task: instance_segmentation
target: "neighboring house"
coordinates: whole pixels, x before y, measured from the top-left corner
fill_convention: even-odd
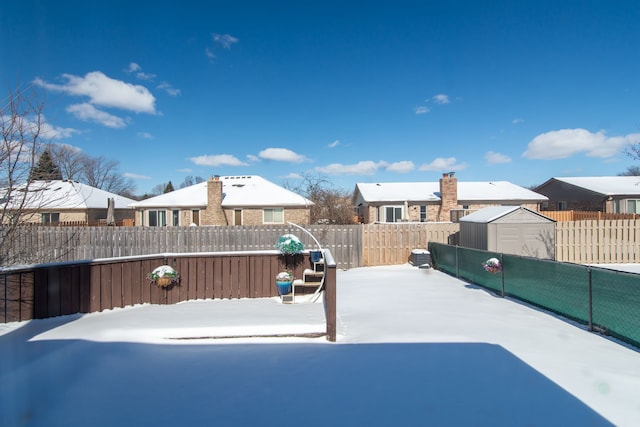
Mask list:
[[[36,181],[16,187],[10,190],[4,189],[0,198],[0,205],[7,213],[14,212],[19,212],[20,216],[19,221],[26,223],[41,223],[45,224],[68,223],[107,223],[109,199],[114,199],[113,221],[121,221],[127,219],[133,220],[133,214],[128,207],[134,200],[84,184],[68,180],[53,180],[51,181]]]
[[[537,187],[535,191],[545,195],[549,200],[541,205],[541,210],[560,211],[570,210],[583,211],[596,211],[610,213],[640,213],[640,176],[605,176],[603,177],[570,177],[560,178],[554,177]]]
[[[364,223],[387,222],[422,222],[435,221],[446,222],[450,221],[457,222],[460,217],[479,209],[489,206],[523,206],[536,211],[538,204],[547,200],[545,196],[506,181],[484,182],[458,182],[453,173],[447,173],[437,182],[381,183],[357,183],[353,197],[360,221]]]
[[[297,194],[258,176],[215,176],[206,181],[187,187],[131,204],[130,208],[135,210],[136,224],[146,226],[230,225],[251,225],[295,223],[308,225],[310,218],[310,208],[313,202]]]

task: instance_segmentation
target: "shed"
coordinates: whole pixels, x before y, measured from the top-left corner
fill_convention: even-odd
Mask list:
[[[493,206],[481,209],[460,219],[460,246],[488,251],[547,259],[555,259],[555,221],[527,208],[520,206]]]

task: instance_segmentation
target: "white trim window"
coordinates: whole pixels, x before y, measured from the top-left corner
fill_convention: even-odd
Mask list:
[[[148,225],[151,226],[162,226],[162,227],[166,226],[166,211],[164,210],[149,210],[148,213]]]
[[[284,208],[263,208],[263,224],[284,224]]]
[[[625,213],[640,213],[640,200],[634,199],[627,199],[626,201],[627,207],[627,212]]]
[[[397,222],[401,222],[403,218],[403,206],[381,206],[380,211],[380,222],[385,222],[390,223]]]
[[[45,224],[59,223],[60,221],[60,213],[56,212],[46,212],[41,214],[42,223]]]

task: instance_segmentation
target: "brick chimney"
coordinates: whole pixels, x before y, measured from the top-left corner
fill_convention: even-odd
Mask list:
[[[443,174],[439,182],[441,203],[438,215],[438,221],[450,221],[450,211],[454,209],[458,208],[457,189],[457,180],[454,175],[454,172],[451,172]]]
[[[207,182],[207,206],[202,215],[201,221],[202,225],[228,225],[225,213],[221,205],[223,198],[223,184],[218,175],[216,175],[209,178]]]

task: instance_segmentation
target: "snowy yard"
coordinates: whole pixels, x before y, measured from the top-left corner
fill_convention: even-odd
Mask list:
[[[272,337],[259,339],[256,335],[292,335],[324,331],[322,304],[281,305],[277,299],[218,301],[195,301],[169,306],[139,306],[93,314],[0,325],[0,426],[222,425],[460,425],[501,426],[596,425],[640,426],[640,351],[586,331],[582,327],[514,301],[499,298],[486,291],[437,271],[420,270],[409,265],[338,270],[338,343],[329,343],[323,338]],[[210,337],[253,336],[249,338],[214,339]]]

